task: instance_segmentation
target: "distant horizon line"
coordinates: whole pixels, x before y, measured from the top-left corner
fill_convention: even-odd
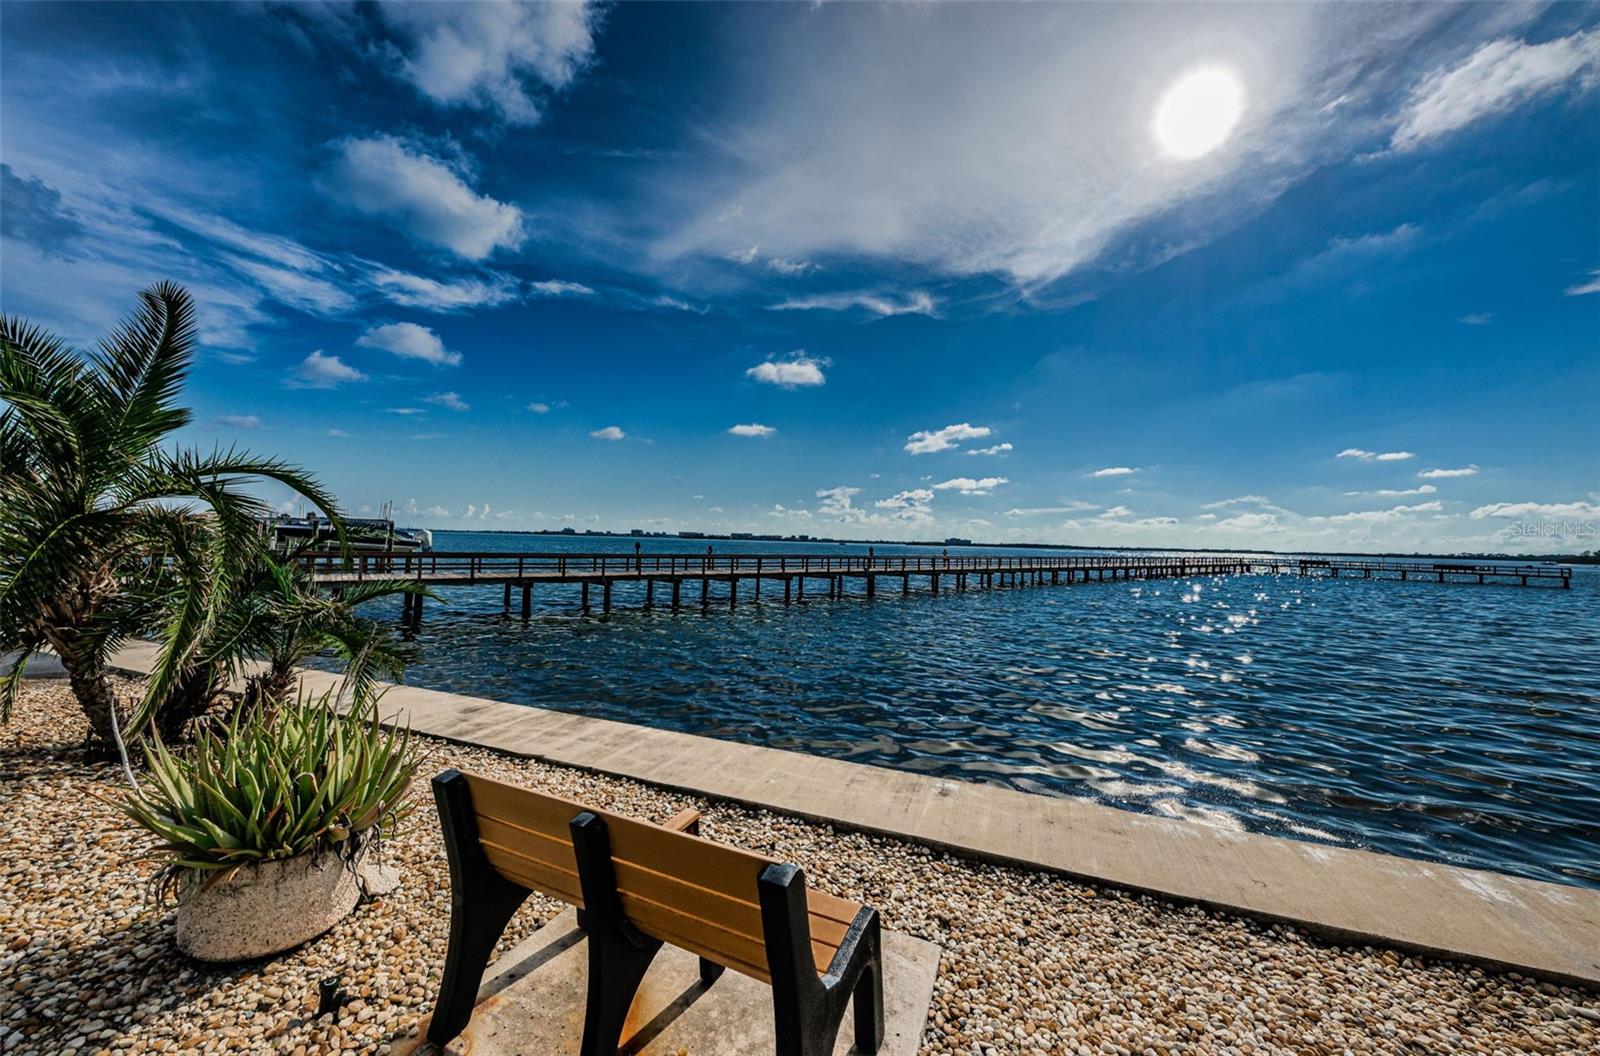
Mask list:
[[[1552,553],[1528,554],[1482,551],[1435,552],[1431,551],[1280,550],[1242,547],[1121,546],[1031,542],[982,542],[952,536],[943,540],[861,539],[794,534],[784,535],[769,533],[654,532],[564,528],[544,529],[436,528],[429,531],[465,534],[498,534],[543,536],[694,540],[752,542],[834,543],[842,545],[884,545],[926,547],[953,546],[983,548],[1118,551],[1158,553],[1228,553],[1283,556],[1306,555],[1337,557],[1394,557],[1477,558],[1583,564],[1600,564],[1600,550],[1571,554]]]

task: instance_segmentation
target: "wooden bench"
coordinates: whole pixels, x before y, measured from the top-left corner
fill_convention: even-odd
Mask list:
[[[450,867],[452,916],[448,956],[427,1039],[441,1048],[466,1029],[494,946],[515,911],[533,890],[579,907],[579,924],[587,934],[588,978],[582,1056],[615,1056],[627,1014],[651,961],[664,942],[699,956],[702,985],[710,986],[726,967],[772,986],[777,1056],[829,1056],[853,996],[856,1051],[875,1054],[884,1032],[880,922],[876,909],[807,888],[800,868],[698,837],[699,812],[687,809],[663,826],[644,822],[480,776],[447,770],[432,780]]]

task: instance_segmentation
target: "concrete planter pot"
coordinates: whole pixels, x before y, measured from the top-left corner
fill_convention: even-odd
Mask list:
[[[358,903],[365,892],[375,894],[392,889],[396,882],[392,868],[381,867],[363,848],[351,862],[332,852],[271,861],[242,869],[231,878],[206,886],[212,875],[193,870],[180,881],[177,897],[176,942],[185,954],[201,961],[228,962],[253,959],[288,950],[319,936],[345,917]]]

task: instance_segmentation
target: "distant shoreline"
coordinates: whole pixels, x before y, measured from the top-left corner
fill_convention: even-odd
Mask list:
[[[1470,559],[1552,562],[1579,565],[1600,565],[1600,551],[1577,554],[1515,554],[1486,552],[1358,551],[1272,550],[1263,548],[1146,546],[1004,542],[980,542],[963,539],[929,540],[867,539],[765,534],[693,533],[687,534],[659,532],[641,534],[601,530],[569,531],[556,529],[526,530],[437,528],[432,531],[466,534],[549,536],[564,538],[613,538],[645,540],[666,538],[686,541],[804,543],[933,547],[955,546],[977,548],[1062,550],[1123,551],[1160,553],[1302,555],[1337,557],[1384,557]]]

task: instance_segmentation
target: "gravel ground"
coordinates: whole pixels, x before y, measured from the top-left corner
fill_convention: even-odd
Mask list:
[[[876,905],[890,927],[939,943],[945,951],[922,1053],[953,1054],[1406,1053],[1600,1054],[1600,997],[1584,991],[1374,948],[1338,946],[1297,932],[1029,871],[961,860],[914,844],[842,832],[785,816],[696,800],[633,783],[424,739],[424,775],[452,765],[534,785],[611,809],[661,821],[688,804],[705,810],[705,835],[800,863],[816,886]],[[146,843],[103,798],[120,791],[119,771],[80,752],[85,726],[63,683],[30,682],[0,740],[0,1053],[15,1054],[142,1052],[383,1052],[388,1040],[413,1030],[432,1002],[448,936],[448,878],[425,783],[415,790],[426,806],[387,851],[404,873],[399,891],[364,905],[333,930],[304,947],[265,962],[222,969],[191,964],[173,946],[171,912],[153,905],[148,884],[156,866],[136,859]],[[356,999],[337,1018],[312,1019],[317,981],[337,973]],[[519,912],[503,943],[518,942],[562,907],[537,895]]]

